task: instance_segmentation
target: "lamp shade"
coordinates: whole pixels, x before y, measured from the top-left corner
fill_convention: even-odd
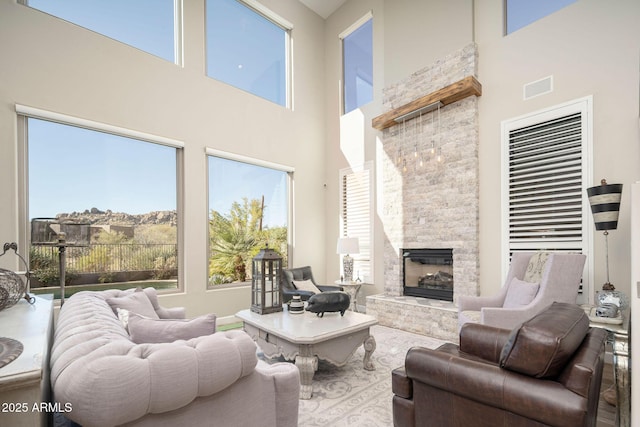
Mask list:
[[[358,238],[343,237],[338,239],[337,246],[337,254],[355,254],[359,253],[359,242]]]
[[[594,219],[596,230],[612,230],[617,228],[622,190],[623,184],[607,184],[603,178],[601,185],[588,188],[587,192],[591,209]]]

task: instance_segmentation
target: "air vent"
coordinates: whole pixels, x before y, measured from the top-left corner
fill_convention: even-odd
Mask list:
[[[532,82],[528,83],[523,86],[523,99],[527,100],[537,96],[543,95],[549,93],[553,91],[553,76],[549,76],[542,79]]]

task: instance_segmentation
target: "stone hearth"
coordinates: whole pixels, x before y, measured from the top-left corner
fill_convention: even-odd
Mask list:
[[[478,295],[478,187],[478,117],[477,98],[472,96],[384,130],[382,137],[383,154],[379,159],[378,169],[382,175],[381,195],[383,202],[382,222],[385,233],[384,256],[384,294],[367,297],[367,313],[376,316],[383,325],[457,342],[457,311],[455,303],[459,295]],[[403,296],[402,277],[402,248],[453,248],[454,303]],[[417,72],[400,82],[384,89],[384,111],[390,110],[469,76],[477,75],[477,50],[474,43],[439,60],[431,66]],[[440,162],[436,157],[439,151],[443,157]],[[430,153],[433,146],[435,154]]]

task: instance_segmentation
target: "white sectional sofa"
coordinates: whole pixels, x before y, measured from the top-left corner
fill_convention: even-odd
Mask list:
[[[293,364],[281,363],[269,365],[257,359],[255,342],[243,331],[220,332],[190,339],[165,343],[137,344],[132,341],[125,327],[115,314],[106,299],[129,295],[132,291],[80,292],[67,299],[59,313],[50,361],[53,398],[63,408],[71,408],[64,416],[86,427],[123,425],[132,426],[256,426],[297,427],[298,411],[299,377],[298,369]],[[178,309],[164,309],[158,305],[155,289],[147,289],[147,294],[160,318],[184,316],[184,312]]]

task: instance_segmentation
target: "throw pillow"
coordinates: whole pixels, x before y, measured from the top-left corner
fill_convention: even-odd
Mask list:
[[[167,343],[179,340],[187,340],[201,336],[215,334],[216,324],[216,314],[208,314],[192,319],[154,319],[145,317],[133,312],[129,312],[128,321],[129,334],[133,342],[138,344],[145,343]]]
[[[589,329],[589,321],[588,317],[582,308],[574,304],[554,302],[547,308],[512,331],[500,354],[500,367],[538,378],[547,378],[554,377],[560,374],[567,363],[581,344]]]
[[[111,307],[115,315],[118,315],[117,310],[118,308],[130,311],[130,312],[137,313],[150,318],[157,319],[159,318],[152,305],[146,293],[141,289],[124,296],[109,298],[106,301]]]
[[[300,280],[302,281],[294,280],[293,282],[296,289],[301,290],[313,292],[314,294],[321,293],[320,289],[318,289],[310,279],[308,280]]]
[[[547,261],[551,254],[548,252],[544,252],[540,251],[542,252],[537,252],[533,255],[531,257],[524,275],[523,280],[527,282],[534,283],[539,283],[542,281],[542,277],[545,267]]]
[[[117,307],[117,312],[118,318],[125,329],[128,332],[129,311],[124,309],[118,308]]]
[[[516,308],[525,306],[531,303],[537,294],[539,287],[539,283],[532,283],[523,281],[515,277],[513,277],[509,285],[505,299],[503,304],[503,308]]]

